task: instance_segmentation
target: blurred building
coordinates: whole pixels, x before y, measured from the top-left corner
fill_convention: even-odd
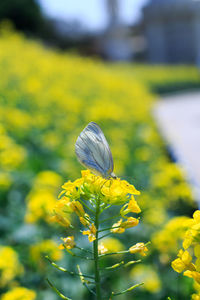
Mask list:
[[[120,60],[129,60],[133,57],[134,53],[134,46],[131,29],[126,25],[123,24],[120,19],[120,13],[118,0],[105,0],[107,15],[108,13],[108,24],[104,32],[99,35],[97,42],[97,48],[99,49],[99,53],[102,57],[106,59],[115,61]]]
[[[145,30],[144,32],[147,43],[147,53],[148,61],[152,63],[195,63],[200,65],[200,0],[151,0],[143,9],[143,21]]]

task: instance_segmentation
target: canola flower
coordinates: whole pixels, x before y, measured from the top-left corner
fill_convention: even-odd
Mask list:
[[[0,246],[0,287],[4,287],[14,280],[17,277],[23,274],[24,270],[24,269],[20,262],[19,261],[17,252],[15,250],[8,246]]]
[[[138,195],[141,193],[135,189],[135,187],[124,180],[116,179],[105,179],[100,176],[93,175],[89,170],[81,171],[82,177],[73,182],[69,181],[62,186],[63,190],[59,196],[61,198],[56,205],[54,209],[54,215],[53,220],[58,222],[62,225],[69,227],[71,224],[70,217],[73,212],[78,216],[80,221],[88,230],[83,231],[83,235],[87,235],[90,242],[95,241],[96,232],[96,228],[87,212],[86,214],[85,208],[91,210],[84,201],[88,201],[90,205],[96,205],[96,198],[98,198],[100,214],[107,208],[112,205],[119,205],[124,204],[120,210],[119,216],[123,216],[124,220],[120,219],[117,223],[114,223],[110,229],[112,233],[123,233],[126,228],[130,228],[138,225],[139,221],[137,218],[129,217],[126,215],[129,213],[138,213],[141,211],[133,195]]]
[[[160,231],[158,231],[152,235],[152,243],[157,250],[159,250],[160,253],[165,255],[165,258],[167,254],[168,256],[168,261],[170,258],[170,254],[172,254],[176,253],[179,246],[180,241],[184,238],[185,234],[185,231],[189,228],[191,221],[192,220],[188,217],[184,216],[173,217]]]
[[[188,228],[185,233],[184,238],[182,243],[183,249],[180,249],[177,256],[179,257],[174,260],[173,262],[172,260],[172,267],[176,272],[181,273],[183,272],[183,275],[193,279],[196,285],[196,289],[200,291],[200,211],[198,210],[193,213],[193,218],[189,220]],[[198,299],[199,296],[200,298],[200,293],[192,295],[192,299]]]
[[[35,223],[42,219],[49,223],[51,222],[51,217],[49,212],[52,210],[56,202],[56,198],[57,188],[61,183],[62,179],[56,172],[50,171],[43,171],[38,173],[33,182],[32,188],[28,195],[26,199],[27,203],[27,208],[25,218],[26,223]]]
[[[100,266],[100,260],[107,256],[130,253],[131,254],[139,253],[141,256],[145,256],[148,249],[144,243],[138,243],[132,246],[128,250],[124,250],[124,246],[115,238],[103,238],[111,234],[122,234],[126,229],[134,227],[138,225],[140,219],[130,216],[131,212],[137,214],[141,211],[135,197],[140,194],[135,187],[124,180],[111,178],[107,179],[93,174],[89,169],[81,172],[82,177],[73,181],[66,182],[62,187],[58,202],[54,208],[54,212],[53,221],[58,223],[67,228],[73,228],[74,215],[79,219],[81,227],[83,227],[82,234],[88,236],[89,243],[93,243],[93,251],[85,250],[76,244],[76,239],[72,236],[62,238],[63,243],[58,248],[63,249],[73,256],[77,256],[77,252],[72,251],[78,249],[90,253],[90,257],[81,257],[84,259],[94,260],[94,277],[83,275],[78,266],[80,278],[84,285],[87,283],[86,277],[93,278],[93,284],[96,290],[96,299],[102,299],[102,288],[100,283],[101,277]],[[119,207],[118,213],[114,218],[121,218],[118,222],[110,225],[110,227],[103,227],[102,224],[106,221],[101,218],[114,205]],[[130,291],[138,285],[135,285],[119,293],[110,292],[110,297]],[[109,267],[114,269],[124,264],[124,261]],[[62,297],[59,291],[54,286],[54,290]],[[48,260],[56,267],[62,270],[51,261],[48,256]],[[109,217],[107,221],[112,221],[113,217]],[[94,292],[92,287],[92,294]],[[70,274],[74,274],[72,271]]]
[[[10,290],[2,295],[1,299],[4,300],[35,300],[36,298],[36,293],[32,290],[28,289],[24,287],[15,287]]]

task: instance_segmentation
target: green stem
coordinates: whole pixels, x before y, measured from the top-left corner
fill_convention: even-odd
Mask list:
[[[95,266],[95,276],[96,294],[96,298],[97,300],[101,300],[102,299],[101,294],[100,280],[99,267],[99,263],[98,246],[98,234],[99,222],[100,206],[99,199],[97,199],[96,204],[95,222],[95,226],[97,230],[96,233],[96,238],[93,243],[94,260]]]
[[[65,300],[72,300],[72,299],[65,296],[61,293],[60,293],[56,287],[47,279],[46,279],[51,288],[56,292],[59,297]]]

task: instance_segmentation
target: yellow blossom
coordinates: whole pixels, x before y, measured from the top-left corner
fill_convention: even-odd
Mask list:
[[[190,227],[186,233],[185,236],[183,243],[184,250],[185,249],[189,248],[189,247],[192,243],[194,241],[197,239],[199,239],[200,241],[200,211],[198,210],[196,211],[195,211],[193,215],[193,219],[191,219]]]
[[[199,258],[200,256],[200,244],[196,244],[198,245],[195,245],[194,249],[194,253],[197,258]]]
[[[89,215],[85,213],[84,216],[79,217],[80,222],[86,227],[88,227],[90,224],[90,219]]]
[[[18,256],[18,255],[15,250],[8,246],[1,246],[0,249],[0,287],[3,287],[10,283],[15,277],[22,274],[24,270],[23,267],[19,261]]]
[[[121,216],[123,217],[127,214],[131,212],[134,213],[140,213],[141,211],[141,210],[136,201],[135,200],[133,195],[132,194],[128,204],[125,204],[120,211]]]
[[[105,179],[100,176],[97,176],[93,174],[88,170],[81,172],[82,177],[73,182],[69,181],[62,186],[63,190],[60,195],[62,196],[65,195],[71,199],[71,201],[76,200],[80,197],[88,201],[94,194],[99,196],[100,200],[105,203],[119,204],[124,203],[129,201],[130,195],[140,195],[139,191],[136,190],[134,186],[129,184],[127,181],[119,179],[120,178],[114,179]],[[129,210],[138,210],[137,204],[132,201],[129,206]]]
[[[63,190],[60,194],[61,200],[60,199],[54,208],[54,216],[53,220],[58,222],[65,226],[69,226],[70,222],[68,213],[74,212],[78,216],[81,223],[86,227],[91,225],[90,219],[88,215],[85,211],[83,205],[77,200],[81,197],[85,201],[93,199],[97,196],[101,203],[108,204],[110,203],[115,204],[127,203],[120,212],[124,217],[127,213],[132,212],[139,213],[140,209],[133,195],[138,195],[139,193],[135,188],[135,187],[124,180],[116,179],[106,179],[96,175],[92,174],[90,170],[86,170],[81,172],[82,177],[78,179],[73,182],[69,181],[62,186]],[[125,222],[119,221],[121,225],[119,229],[112,232],[120,233],[124,232],[125,228],[129,228],[137,225],[139,221],[133,217],[129,217]]]
[[[196,294],[192,294],[191,300],[200,300],[200,295]]]
[[[133,217],[130,217],[125,221],[121,224],[122,229],[123,228],[129,228],[137,226],[139,223],[139,219],[137,219]]]
[[[137,244],[129,248],[129,251],[131,254],[138,253],[143,256],[146,256],[146,251],[147,253],[148,249],[145,245],[144,243],[137,243]]]
[[[120,204],[124,202],[128,201],[128,195],[138,195],[141,193],[140,192],[136,190],[134,186],[129,184],[128,182],[124,180],[120,180],[119,178],[115,179],[111,179],[104,184],[101,190],[101,193],[105,196],[105,200],[103,201],[113,203]]]
[[[54,207],[54,215],[51,219],[52,222],[57,222],[61,225],[67,227],[69,227],[71,223],[70,218],[70,214],[72,213],[72,209],[70,205],[70,202],[68,197],[63,197],[62,199],[58,201]]]
[[[9,291],[3,294],[1,300],[35,300],[36,298],[36,293],[32,290],[22,287],[14,287]]]
[[[89,230],[81,232],[84,234],[82,235],[88,235],[88,238],[89,242],[93,242],[96,238],[96,228],[94,224],[92,223],[89,228]]]
[[[120,219],[117,223],[113,224],[111,231],[113,233],[119,233],[120,234],[124,232],[125,230],[122,226],[121,228],[122,223],[122,219]]]
[[[177,249],[181,240],[183,239],[185,235],[185,231],[189,228],[190,224],[190,219],[189,217],[181,216],[171,218],[168,222],[161,230],[157,231],[153,234],[152,241],[154,247],[159,250],[161,254],[164,254],[177,253]]]
[[[62,238],[63,242],[64,243],[60,245],[59,248],[60,249],[66,249],[64,248],[70,249],[74,248],[76,244],[75,245],[74,236],[69,236],[65,238]]]
[[[103,243],[100,243],[98,246],[98,253],[101,254],[106,254],[104,253],[108,252],[108,250]]]
[[[83,217],[85,214],[85,212],[82,205],[79,201],[72,201],[71,203],[70,201],[70,205],[69,203],[71,210],[72,208],[72,211],[76,213],[79,217]]]
[[[124,232],[126,228],[130,228],[138,225],[139,221],[138,219],[131,217],[130,217],[125,221],[123,222],[121,218],[117,223],[113,224],[111,231],[111,232],[115,233],[119,233],[119,234]]]
[[[188,251],[179,250],[178,257],[180,258],[175,259],[172,263],[172,267],[176,272],[180,273],[185,270],[189,270],[193,271],[195,270],[195,266],[191,263],[192,259],[192,258]]]
[[[200,283],[200,273],[196,271],[195,271],[188,270],[183,273],[183,274],[188,277],[193,278],[199,285]]]

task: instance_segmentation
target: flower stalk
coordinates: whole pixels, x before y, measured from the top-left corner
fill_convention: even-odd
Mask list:
[[[69,271],[59,266],[47,258],[52,265],[57,269],[73,276],[79,276],[82,283],[95,298],[97,300],[103,300],[101,281],[105,279],[106,274],[99,272],[104,271],[114,271],[121,267],[127,267],[135,263],[140,262],[140,260],[133,260],[125,263],[124,260],[113,264],[109,267],[100,268],[100,261],[105,257],[109,260],[111,256],[130,254],[134,254],[138,253],[142,256],[146,256],[147,248],[148,243],[138,243],[125,250],[118,239],[107,237],[110,235],[122,234],[127,229],[137,226],[140,218],[136,218],[129,215],[133,213],[137,215],[141,211],[134,197],[140,193],[134,187],[124,180],[109,178],[107,179],[93,174],[88,170],[82,172],[82,177],[73,182],[69,181],[65,183],[62,187],[64,191],[61,192],[61,197],[54,209],[54,221],[58,222],[65,227],[70,227],[74,217],[79,219],[81,227],[78,231],[88,238],[89,243],[93,246],[93,250],[85,249],[76,244],[76,240],[74,236],[68,236],[62,239],[63,243],[59,247],[75,258],[93,261],[94,263],[94,276],[88,275],[84,272],[82,273],[79,264],[77,267],[79,272]],[[107,296],[111,299],[116,296],[129,292],[141,284],[137,284],[120,292],[114,292],[108,291]],[[109,217],[108,209],[114,205],[118,207],[119,214]],[[119,220],[113,224],[113,219],[120,216]],[[59,294],[58,290],[54,286],[54,290]],[[106,226],[101,226],[106,221]],[[81,251],[84,255],[78,255]],[[104,212],[104,216],[100,217]],[[112,245],[114,240],[114,248]]]
[[[95,271],[95,278],[96,294],[96,298],[97,300],[101,300],[102,299],[101,294],[100,279],[99,266],[99,262],[98,245],[98,234],[99,222],[100,206],[100,202],[98,197],[96,203],[95,221],[95,226],[97,230],[96,231],[96,238],[93,242],[94,261]]]

